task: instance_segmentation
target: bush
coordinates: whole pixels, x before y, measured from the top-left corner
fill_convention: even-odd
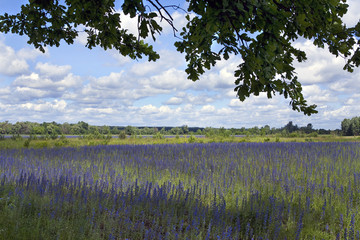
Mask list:
[[[51,134],[50,137],[50,138],[54,140],[58,138],[58,134],[56,134],[55,132]]]
[[[317,132],[313,132],[308,135],[310,137],[318,137],[318,133]]]
[[[31,138],[27,138],[24,143],[24,147],[28,148],[30,146]]]
[[[155,139],[164,139],[165,138],[164,135],[159,132],[158,132],[152,137]]]
[[[197,139],[195,136],[191,135],[190,135],[188,139],[188,142],[191,143],[195,143]]]
[[[119,139],[126,139],[126,135],[125,131],[121,131],[119,135]]]
[[[291,138],[295,138],[299,137],[299,134],[297,132],[293,132],[289,134],[290,139]]]

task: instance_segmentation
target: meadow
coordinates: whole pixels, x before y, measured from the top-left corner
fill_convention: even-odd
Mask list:
[[[191,239],[360,239],[360,143],[351,142],[216,142],[169,144],[134,144],[112,145],[104,145],[45,148],[4,148],[0,150],[0,239]]]

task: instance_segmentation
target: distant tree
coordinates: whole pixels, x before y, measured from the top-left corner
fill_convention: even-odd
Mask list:
[[[351,127],[351,120],[349,119],[344,119],[341,123],[341,127],[343,135],[348,136],[354,135],[353,134]]]
[[[78,124],[73,124],[72,126],[71,124],[70,133],[74,135],[78,135],[83,134],[81,126]]]
[[[260,132],[262,136],[270,134],[270,126],[268,125],[263,126],[265,127],[261,127]]]
[[[305,130],[305,133],[311,133],[313,130],[313,125],[310,123],[308,123]]]
[[[101,134],[106,134],[104,135],[110,134],[110,127],[105,125],[101,127],[100,128],[99,130]]]
[[[46,134],[53,135],[53,136],[61,134],[60,131],[60,129],[58,125],[53,123],[49,123],[51,124],[47,124],[45,131]]]
[[[136,135],[137,129],[137,128],[132,126],[128,126],[124,128],[126,135]]]
[[[299,130],[298,126],[293,124],[292,120],[291,122],[290,120],[289,123],[285,125],[284,130],[285,130],[289,133],[291,133],[295,131]]]
[[[10,134],[12,128],[12,124],[7,121],[3,121],[5,122],[0,122],[0,128],[2,128],[4,132],[3,134]]]
[[[183,134],[182,128],[176,127],[170,129],[170,134],[175,135],[179,135]]]
[[[202,135],[202,130],[200,129],[198,129],[195,134],[198,135]]]
[[[240,1],[218,0],[188,0],[187,23],[180,34],[180,38],[175,44],[178,51],[183,53],[188,64],[186,70],[189,79],[197,81],[206,69],[211,69],[219,60],[229,60],[230,54],[241,55],[241,60],[234,72],[237,96],[242,102],[251,95],[259,95],[262,91],[270,98],[277,93],[289,98],[293,109],[308,115],[316,113],[316,105],[308,105],[302,93],[302,87],[295,74],[294,61],[303,62],[307,59],[305,52],[295,46],[295,40],[300,37],[311,40],[315,46],[322,48],[328,46],[329,52],[336,56],[342,56],[347,59],[344,69],[351,71],[360,65],[360,22],[353,27],[347,27],[342,19],[348,8],[345,0],[306,1],[302,0],[246,0]],[[31,0],[22,6],[20,12],[13,15],[6,13],[0,16],[0,32],[24,35],[29,37],[28,42],[43,51],[45,46],[59,46],[62,41],[68,44],[73,44],[80,31],[87,34],[86,47],[91,48],[99,46],[105,49],[116,49],[120,54],[136,59],[146,55],[149,61],[156,61],[160,56],[143,40],[150,36],[154,39],[164,30],[159,23],[165,21],[176,31],[174,20],[167,9],[178,7],[164,0],[124,0],[121,7],[122,13],[115,11],[115,0],[83,0],[59,1]],[[138,19],[138,37],[122,26],[123,20],[121,14]]]
[[[210,127],[206,127],[203,131],[206,137],[211,137],[215,136],[216,132],[214,128]]]
[[[70,134],[71,127],[69,123],[66,122],[60,125],[60,130],[61,134]]]
[[[166,133],[165,127],[163,127],[162,129],[161,127],[160,134],[165,135]]]
[[[45,128],[39,124],[35,124],[32,129],[31,133],[37,135],[41,135],[45,134]]]
[[[357,136],[360,135],[360,117],[355,117],[351,119],[351,127],[353,134],[353,135]]]
[[[78,134],[87,134],[89,129],[89,124],[83,121],[79,121],[78,123],[79,129],[80,127],[80,133]]]
[[[110,130],[111,134],[116,135],[120,133],[120,129],[119,131],[118,127],[111,127]]]
[[[180,128],[182,128],[183,134],[188,134],[189,132],[188,126],[186,125],[184,125]]]

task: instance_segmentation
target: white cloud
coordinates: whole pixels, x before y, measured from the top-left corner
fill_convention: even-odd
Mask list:
[[[165,100],[164,104],[171,105],[179,105],[189,103],[189,104],[198,105],[202,105],[214,102],[215,101],[218,99],[222,98],[224,96],[216,96],[203,93],[199,94],[200,95],[195,95],[184,92],[179,92],[176,96],[172,97],[166,101]]]
[[[329,83],[337,81],[338,79],[347,74],[343,69],[345,62],[343,58],[337,57],[337,58],[328,51],[328,49],[322,49],[317,47],[313,45],[312,41],[308,40],[304,41],[300,41],[296,42],[294,46],[306,52],[307,57],[307,61],[300,63],[294,63],[295,70],[298,74],[299,80],[303,85],[309,85],[319,83]]]
[[[67,90],[72,88],[76,88],[81,85],[82,81],[79,76],[75,76],[71,73],[67,74],[65,77],[60,80],[56,81],[46,76],[42,76],[36,73],[32,73],[29,75],[22,75],[18,77],[13,81],[12,86],[23,91],[30,92],[28,91],[40,92],[40,90],[48,94],[39,94],[45,96],[50,96],[53,94],[58,96],[59,93],[62,93]]]
[[[215,106],[211,105],[207,105],[203,106],[200,110],[201,113],[210,114],[210,113],[214,113],[216,110]]]
[[[49,91],[41,89],[35,89],[27,87],[23,87],[17,86],[14,90],[14,94],[18,100],[23,101],[23,100],[30,101],[36,99],[51,97],[54,97]]]
[[[304,96],[309,102],[314,103],[325,103],[336,102],[338,101],[338,97],[337,96],[332,94],[332,92],[326,89],[321,89],[320,86],[314,84],[312,85],[308,85],[303,87],[303,92]]]
[[[140,111],[139,113],[143,115],[145,115],[154,114],[158,112],[158,109],[154,106],[150,104],[148,105],[147,105],[140,107]]]
[[[55,111],[63,112],[65,109],[67,105],[67,103],[63,100],[55,100],[52,102],[48,102],[30,103],[30,102],[19,105],[24,109],[27,110],[42,112]]]
[[[106,76],[103,76],[99,78],[94,78],[91,80],[92,84],[93,87],[97,89],[101,89],[105,91],[107,89],[112,89],[125,88],[131,84],[131,82],[126,79],[125,79],[122,77],[123,73],[123,71],[116,73],[115,72],[111,72],[110,75]]]
[[[172,105],[179,105],[183,103],[183,99],[178,97],[171,97],[167,102],[166,100],[165,104]]]
[[[36,65],[35,69],[37,69],[42,75],[50,77],[63,77],[69,73],[71,69],[71,67],[70,65],[66,65],[60,66],[47,63],[38,62]]]
[[[347,3],[349,6],[348,11],[343,18],[344,21],[349,27],[354,26],[358,23],[359,19],[359,15],[360,3],[358,0],[348,0]]]
[[[158,89],[171,90],[175,89],[178,90],[182,90],[191,87],[192,82],[191,82],[186,78],[186,74],[183,70],[179,70],[174,68],[171,68],[167,70],[158,75],[154,76],[150,78],[149,85],[153,87]]]
[[[143,60],[142,62],[134,64],[130,69],[131,73],[136,75],[137,76],[148,76],[157,75],[162,72],[172,68],[176,68],[177,69],[183,66],[185,66],[185,61],[183,55],[182,55],[176,51],[172,50],[163,49],[158,51],[159,55],[160,55],[160,59],[155,62],[151,62]]]
[[[0,40],[0,74],[10,75],[14,75],[24,73],[28,70],[29,66],[26,61],[26,59],[20,56],[20,58],[18,55],[12,47],[7,46],[4,42]]]

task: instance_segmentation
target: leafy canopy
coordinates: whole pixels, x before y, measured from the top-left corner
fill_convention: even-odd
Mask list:
[[[194,81],[199,80],[201,74],[212,67],[222,58],[227,60],[231,54],[241,55],[242,61],[234,72],[237,95],[242,102],[252,94],[257,95],[261,92],[266,92],[269,99],[277,93],[290,98],[290,103],[293,109],[308,115],[316,113],[316,105],[308,105],[302,94],[302,87],[297,78],[293,65],[294,61],[302,62],[306,60],[305,52],[293,46],[294,41],[300,37],[312,40],[314,45],[321,48],[328,47],[329,53],[348,59],[343,69],[352,72],[360,63],[360,20],[355,27],[346,27],[341,18],[347,11],[348,6],[344,0],[187,0],[188,4],[187,25],[180,31],[180,40],[175,43],[177,50],[185,54],[188,78]],[[163,30],[158,21],[165,20],[176,31],[169,9],[178,7],[173,5],[165,5],[165,0],[123,0],[122,5],[123,14],[138,18],[138,37],[122,27],[120,13],[115,11],[115,0],[65,0],[60,2],[56,0],[29,0],[28,4],[23,5],[20,12],[14,15],[4,14],[0,16],[0,32],[8,32],[29,36],[28,43],[43,51],[45,46],[59,46],[61,39],[71,45],[81,30],[87,33],[87,48],[99,46],[105,49],[114,48],[121,54],[136,59],[145,56],[151,61],[155,61],[160,57],[144,39],[150,36],[154,39]],[[214,46],[220,46],[219,50],[215,50]]]

